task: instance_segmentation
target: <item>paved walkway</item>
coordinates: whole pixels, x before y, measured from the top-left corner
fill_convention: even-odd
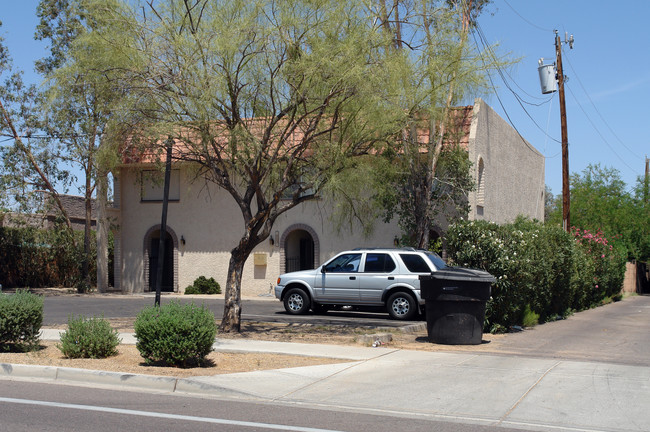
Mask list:
[[[650,431],[650,367],[482,354],[409,351],[386,348],[370,348],[245,340],[217,339],[215,349],[236,352],[267,352],[332,357],[351,361],[338,364],[179,379],[54,367],[10,365],[0,365],[0,378],[49,380],[64,383],[77,383],[165,392],[183,393],[211,397],[262,401],[394,415],[436,419],[476,424],[496,425],[540,431]],[[59,339],[59,330],[44,330],[44,339]],[[123,343],[136,343],[132,334],[122,334]]]

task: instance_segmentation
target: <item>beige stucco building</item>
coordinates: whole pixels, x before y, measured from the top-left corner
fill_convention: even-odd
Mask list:
[[[199,276],[214,277],[224,288],[231,249],[238,243],[244,227],[240,211],[231,197],[215,185],[193,180],[189,167],[180,165],[173,169],[167,220],[168,237],[165,256],[167,270],[163,278],[163,290],[182,291]],[[468,197],[471,208],[468,218],[507,222],[521,214],[543,220],[544,200],[544,158],[482,100],[477,99],[466,127],[465,140],[479,188]],[[271,238],[259,245],[246,263],[242,283],[242,294],[250,296],[270,294],[278,276],[287,271],[316,267],[339,251],[357,247],[393,247],[395,239],[401,235],[396,223],[377,222],[373,235],[368,239],[353,230],[337,232],[330,221],[330,205],[323,201],[310,201],[302,204],[279,217],[274,226]],[[160,231],[162,186],[147,181],[148,167],[141,165],[123,165],[115,176],[113,217],[118,221],[115,236],[115,288],[125,292],[151,291],[151,265],[157,254]]]

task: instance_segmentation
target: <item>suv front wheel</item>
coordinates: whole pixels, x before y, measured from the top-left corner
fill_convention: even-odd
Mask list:
[[[386,304],[387,310],[389,314],[393,319],[404,320],[409,320],[415,317],[417,313],[418,306],[413,296],[406,292],[400,291],[392,294],[389,298]]]
[[[308,294],[303,290],[299,288],[291,288],[286,294],[284,298],[284,306],[287,313],[294,315],[302,314],[306,314],[310,309],[310,298]]]

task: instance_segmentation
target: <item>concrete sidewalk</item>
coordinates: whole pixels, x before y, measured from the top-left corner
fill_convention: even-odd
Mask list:
[[[207,397],[262,401],[328,409],[436,419],[474,424],[495,425],[537,431],[649,431],[650,425],[650,367],[630,366],[601,363],[463,353],[421,352],[383,348],[369,348],[246,340],[216,339],[215,349],[234,352],[261,352],[330,357],[351,360],[338,364],[178,379],[75,369],[34,366],[1,365],[0,378],[53,380],[62,383],[72,383],[190,394]],[[59,330],[44,330],[43,339],[59,339]],[[135,343],[132,334],[122,334],[123,343]]]

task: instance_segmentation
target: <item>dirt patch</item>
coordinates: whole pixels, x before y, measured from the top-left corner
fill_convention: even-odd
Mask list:
[[[77,368],[140,374],[181,377],[204,376],[232,373],[338,363],[345,362],[341,360],[313,357],[260,353],[237,353],[213,352],[208,355],[206,365],[202,367],[186,368],[165,367],[146,365],[135,346],[122,344],[118,349],[118,355],[103,359],[66,359],[56,345],[58,341],[41,341],[40,349],[27,353],[0,353],[0,363],[25,364]],[[484,334],[482,345],[462,346],[448,346],[429,343],[425,329],[409,334],[396,329],[358,329],[335,326],[318,326],[305,324],[246,322],[242,324],[242,332],[237,334],[218,334],[218,338],[227,339],[250,339],[274,341],[358,346],[370,346],[370,344],[359,344],[360,335],[391,332],[392,340],[382,346],[397,349],[437,351],[483,352],[495,349],[504,335]],[[108,319],[112,327],[122,332],[133,332],[133,318],[128,319]]]
[[[66,359],[56,345],[57,341],[42,341],[38,350],[27,353],[0,353],[0,363],[37,365],[76,368],[149,375],[183,377],[202,376],[283,368],[336,363],[342,362],[341,360],[285,355],[273,355],[253,353],[235,353],[213,352],[208,355],[206,365],[202,367],[184,368],[153,366],[146,365],[135,345],[120,345],[116,356],[104,359]]]
[[[65,359],[56,345],[57,341],[41,341],[41,349],[30,353],[0,353],[0,363],[26,364],[78,368],[141,374],[183,377],[200,376],[336,363],[342,360],[313,357],[259,353],[235,353],[213,352],[207,357],[208,363],[205,367],[188,368],[184,369],[146,365],[135,346],[131,345],[119,345],[118,355],[105,359]],[[380,346],[396,349],[429,351],[492,352],[496,351],[506,335],[498,335],[484,334],[482,345],[459,346],[437,345],[429,342],[426,330],[406,332],[394,328],[378,329],[369,329],[294,323],[247,322],[242,323],[241,333],[227,334],[217,334],[218,339],[246,339],[305,343],[362,346],[371,346],[372,342],[360,343],[361,336],[385,333],[391,333],[391,341]],[[108,320],[113,328],[121,332],[133,333],[134,318],[120,318]],[[68,288],[40,288],[34,291],[43,296],[80,295]]]

